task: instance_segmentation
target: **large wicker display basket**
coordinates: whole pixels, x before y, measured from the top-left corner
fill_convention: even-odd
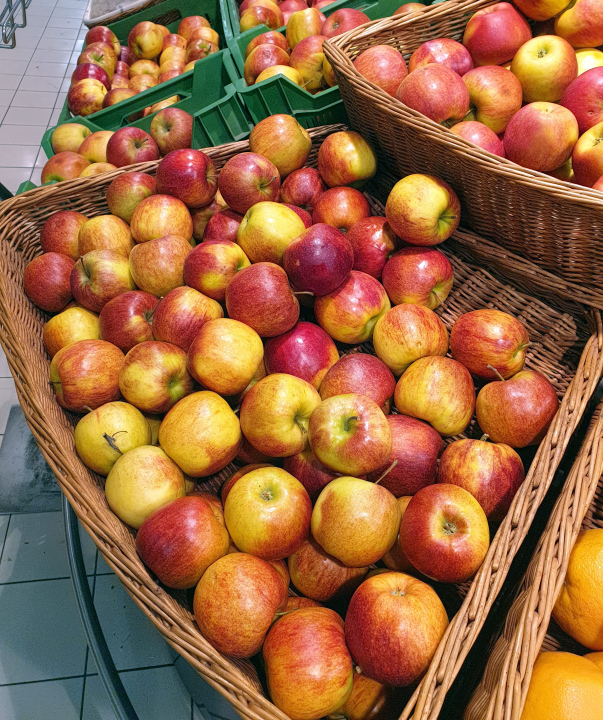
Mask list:
[[[371,140],[379,150],[382,157],[395,166],[399,176],[417,172],[430,173],[449,181],[461,198],[465,223],[482,236],[495,238],[502,246],[531,260],[540,266],[577,285],[576,290],[598,307],[603,307],[603,193],[559,180],[539,172],[532,171],[488,153],[406,106],[361,76],[354,67],[353,61],[359,53],[373,45],[384,44],[396,47],[407,59],[426,40],[445,37],[460,41],[468,18],[476,11],[495,4],[496,0],[448,0],[418,13],[371,22],[326,42],[324,46],[325,54],[332,65],[351,124]]]
[[[171,644],[216,689],[227,698],[242,717],[251,720],[286,720],[264,695],[252,662],[230,660],[214,650],[198,631],[184,593],[170,592],[157,584],[136,555],[134,535],[107,507],[101,478],[90,473],[79,460],[74,447],[73,427],[78,417],[64,412],[57,403],[48,380],[48,360],[42,342],[42,327],[46,316],[29,302],[23,291],[22,280],[25,264],[40,252],[39,231],[44,220],[60,209],[70,208],[92,216],[107,212],[105,193],[110,181],[124,169],[91,178],[66,182],[34,190],[0,204],[0,342],[6,353],[26,419],[63,490],[88,532],[135,601]],[[569,283],[540,273],[535,266],[470,233],[458,232],[443,248],[454,265],[455,287],[439,314],[449,329],[459,314],[481,307],[493,307],[514,314],[527,326],[532,342],[525,365],[548,375],[563,402],[544,440],[536,450],[527,475],[506,519],[499,526],[485,561],[474,580],[454,593],[458,608],[428,672],[401,713],[403,718],[435,718],[448,689],[483,624],[516,555],[603,370],[603,327],[599,313],[576,303]],[[206,150],[219,169],[232,155],[249,149],[243,142]],[[313,163],[320,140],[341,126],[329,126],[309,131],[314,141]],[[232,470],[232,466],[203,484],[215,491]],[[368,195],[375,214],[383,214],[383,204]],[[154,174],[157,162],[135,167]],[[370,187],[383,200],[379,184]],[[391,181],[381,174],[385,187]],[[358,349],[371,352],[370,345]]]
[[[480,684],[466,709],[463,720],[520,720],[535,661],[540,651],[566,651],[581,654],[589,652],[566,635],[551,619],[552,610],[564,580],[570,554],[581,529],[603,528],[603,405],[600,405],[579,456],[574,464],[536,550],[516,599],[508,615],[504,629],[493,649]]]

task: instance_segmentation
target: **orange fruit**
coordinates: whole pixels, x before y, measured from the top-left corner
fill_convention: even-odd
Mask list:
[[[586,647],[596,651],[603,650],[603,529],[592,529],[581,532],[571,553],[565,580],[552,612],[553,618],[566,633]]]
[[[522,714],[520,720],[603,720],[603,672],[592,662],[584,657],[564,652],[546,652],[540,654],[535,663]]]

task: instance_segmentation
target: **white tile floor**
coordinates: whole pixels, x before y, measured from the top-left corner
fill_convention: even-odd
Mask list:
[[[0,507],[0,720],[113,720],[114,714],[87,648],[71,584],[65,546],[61,512],[18,515],[3,515]],[[0,49],[0,181],[13,193],[25,179],[38,184],[45,156],[39,145],[45,129],[56,124],[86,29],[80,23],[89,0],[34,0],[27,12],[27,27],[17,30],[17,49]],[[86,566],[101,624],[121,677],[140,720],[202,720],[174,666],[175,653],[136,606],[97,551],[86,532],[81,533]],[[6,359],[0,349],[0,445],[10,409],[18,401]]]

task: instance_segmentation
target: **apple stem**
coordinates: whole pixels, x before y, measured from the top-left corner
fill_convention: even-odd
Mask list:
[[[386,470],[378,479],[374,484],[379,484],[395,467],[398,463],[397,459],[392,462],[392,463]]]
[[[294,420],[295,423],[299,428],[303,434],[307,433],[307,429],[300,420],[296,417]]]
[[[86,410],[88,412],[92,412],[92,410],[89,406],[85,405],[87,406],[83,406],[84,410]]]
[[[293,293],[296,297],[298,296],[305,295],[314,297],[314,293],[310,291],[294,291],[294,293]]]
[[[121,455],[123,455],[122,451],[119,448],[115,442],[115,436],[119,433],[126,432],[128,431],[118,431],[112,436],[108,435],[107,433],[103,433],[103,437],[112,449],[117,452]]]
[[[487,367],[489,369],[495,373],[498,376],[499,380],[503,381],[505,380],[504,378],[496,368],[488,364]]]
[[[235,409],[234,407],[233,411],[235,415],[239,413],[241,405],[239,404]]]
[[[433,294],[435,295],[438,300],[441,306],[442,303],[443,305],[444,299],[441,298],[435,290],[432,290]]]
[[[350,424],[352,421],[356,421],[359,420],[359,416],[352,416],[348,418],[347,418],[344,423],[344,431],[349,432],[351,428]]]
[[[156,310],[161,301],[161,297],[157,302],[152,311],[151,310],[149,314],[148,313],[147,322],[151,322],[154,315],[154,313]]]
[[[489,434],[485,433],[481,436],[480,441],[487,441],[489,437]]]

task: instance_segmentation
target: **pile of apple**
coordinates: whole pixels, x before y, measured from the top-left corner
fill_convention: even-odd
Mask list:
[[[54,130],[51,137],[52,146],[56,154],[47,161],[42,170],[41,177],[42,184],[52,181],[56,182],[101,174],[118,168],[137,163],[157,160],[172,151],[191,147],[194,121],[190,114],[179,108],[168,107],[159,110],[151,122],[150,133],[136,127],[126,127],[115,131],[100,131],[92,132],[87,126],[77,123],[65,123]]]
[[[407,66],[401,54],[392,46],[376,45],[359,54],[353,62],[358,72],[409,107],[450,128],[453,133],[498,156],[505,157],[519,165],[588,187],[603,191],[603,51],[596,47],[603,45],[603,4],[598,0],[514,0],[517,7],[532,21],[532,27],[515,7],[505,1],[475,12],[466,25],[462,44],[446,37],[425,42],[412,55]]]
[[[156,177],[129,171],[114,179],[106,191],[110,213],[90,218],[66,209],[47,219],[39,237],[44,253],[26,265],[24,291],[39,308],[54,313],[42,330],[57,402],[69,412],[84,414],[75,427],[75,446],[82,462],[105,479],[105,495],[114,514],[136,531],[139,556],[160,581],[170,588],[194,588],[194,615],[201,632],[218,651],[242,659],[263,651],[270,697],[293,720],[312,720],[385,698],[391,687],[409,686],[424,674],[448,625],[447,611],[429,581],[458,583],[474,576],[489,548],[489,522],[503,519],[525,474],[515,449],[540,442],[559,406],[555,390],[543,374],[523,368],[530,337],[522,323],[507,313],[484,308],[459,316],[449,333],[434,309],[446,300],[454,282],[452,264],[435,246],[450,236],[460,221],[459,199],[447,184],[429,175],[409,175],[393,186],[383,217],[373,216],[367,199],[356,187],[377,172],[373,150],[357,132],[329,134],[318,151],[318,169],[305,167],[312,145],[307,132],[289,115],[272,115],[250,133],[250,151],[231,157],[218,174],[211,159],[200,150],[173,150],[158,164]],[[226,481],[219,499],[204,491],[202,479],[220,472],[235,459],[246,464]],[[465,431],[475,414],[485,437],[442,442]],[[320,604],[344,601],[345,618]],[[372,338],[375,355],[359,351]],[[290,581],[300,597],[288,597]]]
[[[329,4],[334,0],[318,0],[309,8],[304,0],[285,0],[279,5],[271,0],[244,0],[240,7],[241,17],[241,31],[263,24],[272,29],[256,37],[248,43],[245,53],[244,76],[247,85],[252,85],[279,74],[283,75],[313,94],[337,84],[331,67],[321,50],[325,39],[342,34],[369,21],[368,16],[359,10],[351,8],[339,8],[327,19],[318,9]],[[419,3],[407,3],[399,8],[393,15],[415,12],[426,7]],[[275,29],[286,24],[286,34],[279,33]]]
[[[219,50],[219,37],[206,18],[201,16],[188,16],[180,22],[177,33],[171,33],[167,27],[147,21],[139,22],[129,33],[127,46],[121,46],[116,36],[107,26],[96,26],[88,32],[85,39],[85,48],[78,58],[77,66],[73,73],[67,99],[68,107],[73,116],[87,116],[171,79],[193,68],[195,62]],[[178,101],[179,97],[175,96],[146,109],[140,116],[149,114]],[[131,121],[138,119],[132,116]]]

